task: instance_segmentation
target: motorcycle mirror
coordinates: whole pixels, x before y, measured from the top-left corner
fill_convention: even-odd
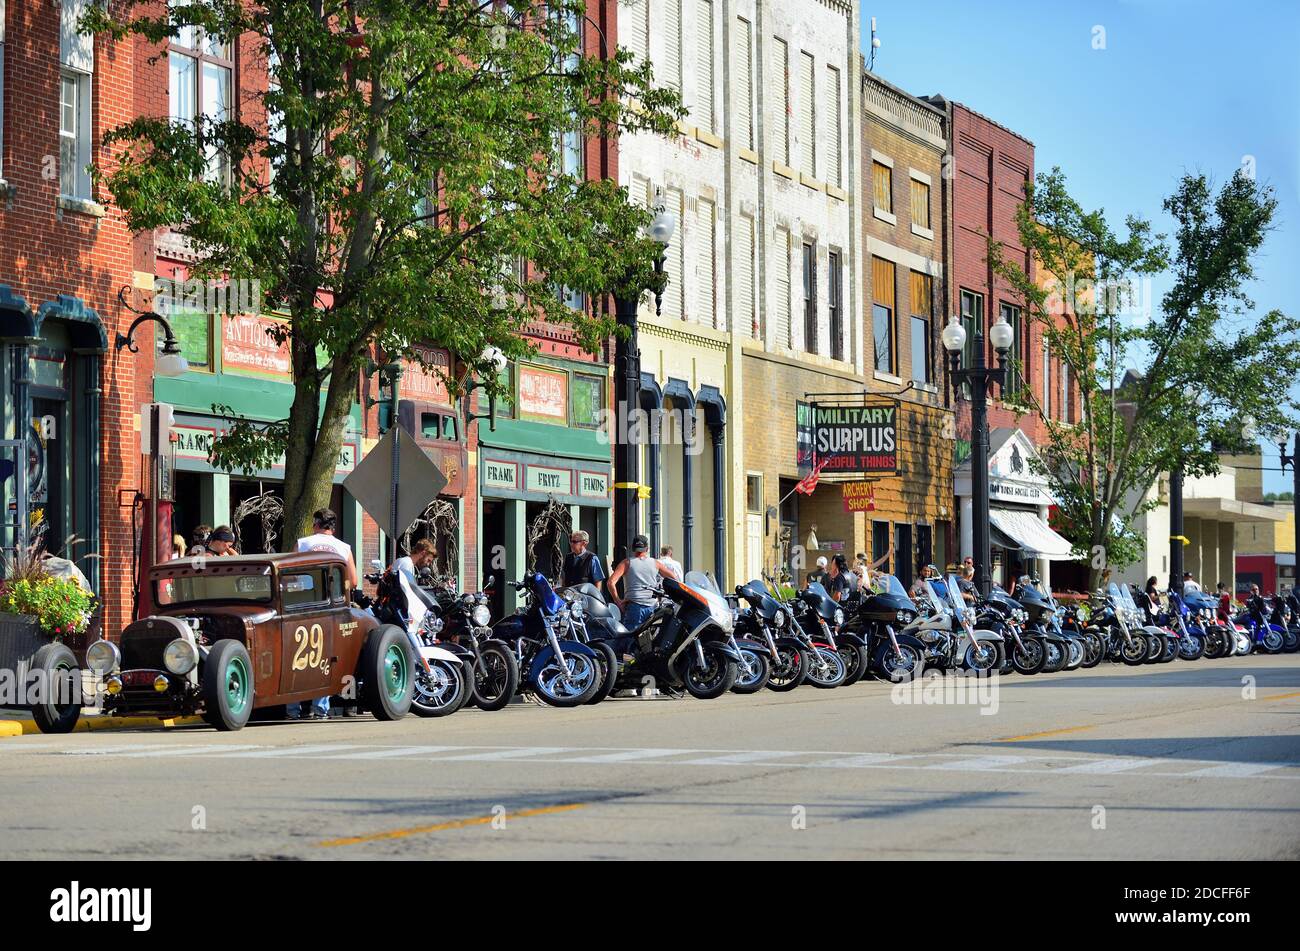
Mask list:
[[[482,590],[486,592],[493,590],[495,586],[496,580],[494,576],[488,576],[485,580]]]

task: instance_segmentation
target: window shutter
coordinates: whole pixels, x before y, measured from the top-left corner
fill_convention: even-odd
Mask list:
[[[741,216],[735,235],[735,252],[737,272],[737,286],[736,291],[737,307],[736,330],[742,334],[758,336],[754,318],[755,307],[754,292],[754,220],[747,216]]]
[[[911,184],[911,222],[918,227],[928,229],[930,225],[930,188],[926,183],[912,179]]]
[[[664,7],[665,66],[663,81],[665,86],[680,92],[682,85],[682,37],[681,8],[682,0],[666,0]]]
[[[81,34],[77,33],[77,24],[93,0],[62,0],[60,11],[60,62],[65,67],[85,73],[92,73],[94,66],[93,43],[93,35]]]
[[[649,0],[630,0],[626,16],[628,28],[628,47],[636,58],[636,66],[640,64],[649,58],[649,26],[648,22],[649,6]]]
[[[874,201],[875,207],[887,212],[892,212],[892,172],[890,167],[876,161],[873,165],[873,177]]]
[[[789,65],[787,44],[777,37],[774,41],[774,62],[772,78],[773,144],[777,160],[788,166],[790,162],[789,133]]]
[[[735,106],[736,130],[741,146],[752,150],[754,147],[752,29],[752,24],[740,17],[737,22],[734,67],[736,71],[736,101]]]
[[[668,285],[662,303],[663,316],[681,320],[684,313],[684,255],[683,228],[678,227],[674,232],[666,253],[665,270],[668,280]],[[668,188],[665,194],[665,205],[676,217],[679,222],[683,220],[683,195],[680,189]]]
[[[777,346],[788,348],[792,346],[791,337],[791,273],[790,250],[790,232],[784,228],[777,228],[774,246],[774,271],[776,278],[773,323],[774,342]]]
[[[711,133],[715,130],[714,98],[714,44],[713,5],[712,0],[696,0],[696,31],[697,59],[696,82],[697,87],[695,117],[698,127]]]
[[[798,132],[800,140],[800,171],[811,177],[815,177],[815,102],[814,57],[807,53],[801,53],[799,81],[799,127]]]
[[[824,174],[827,182],[837,187],[842,186],[841,167],[841,156],[842,117],[840,71],[834,67],[828,67],[827,74],[828,87],[827,92],[827,100],[831,110],[828,123],[825,156],[825,169]]]
[[[697,290],[695,320],[702,325],[717,327],[716,288],[717,277],[716,268],[716,233],[715,204],[700,198],[696,203],[694,252]]]

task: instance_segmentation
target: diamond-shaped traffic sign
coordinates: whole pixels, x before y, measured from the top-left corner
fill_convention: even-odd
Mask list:
[[[395,426],[389,430],[344,480],[343,486],[386,533],[391,530],[394,486],[397,485],[397,524],[403,533],[449,482],[433,461],[402,426]],[[393,439],[397,439],[397,474],[393,470]]]

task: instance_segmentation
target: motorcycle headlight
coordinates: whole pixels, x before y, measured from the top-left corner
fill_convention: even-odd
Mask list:
[[[838,627],[844,623],[844,613],[842,609],[836,609],[833,616],[833,622]]]
[[[473,622],[476,626],[485,627],[489,625],[490,621],[490,609],[485,605],[477,605],[472,609],[471,616]]]
[[[120,665],[120,652],[116,645],[109,641],[101,639],[91,644],[87,650],[86,656],[87,664],[92,670],[102,673],[109,673]]]
[[[773,622],[774,627],[779,628],[785,627],[786,619],[785,611],[779,611],[774,615]]]
[[[905,625],[911,622],[912,616],[910,612],[903,610],[899,610],[896,614],[896,621],[901,624]]]
[[[197,650],[191,642],[182,638],[177,638],[169,643],[164,650],[163,659],[165,668],[175,675],[184,675],[193,669],[197,662]]]

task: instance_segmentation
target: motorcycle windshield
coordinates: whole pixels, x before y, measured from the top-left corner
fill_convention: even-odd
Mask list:
[[[708,612],[714,622],[726,632],[730,632],[734,625],[734,619],[729,606],[720,593],[715,581],[706,572],[690,571],[685,576],[683,585],[703,597],[708,606]]]
[[[967,606],[961,594],[961,588],[955,575],[948,574],[946,588],[952,607],[959,618],[965,617],[965,611]]]
[[[871,589],[875,594],[892,596],[905,599],[911,599],[908,591],[896,577],[890,574],[876,573],[872,577],[870,585]]]
[[[952,607],[948,597],[947,586],[943,580],[938,578],[932,578],[927,581],[926,588],[927,594],[934,609],[939,613],[951,613]]]
[[[550,614],[558,613],[564,605],[564,601],[554,590],[545,576],[538,572],[533,574],[531,581],[535,598],[543,613]]]

